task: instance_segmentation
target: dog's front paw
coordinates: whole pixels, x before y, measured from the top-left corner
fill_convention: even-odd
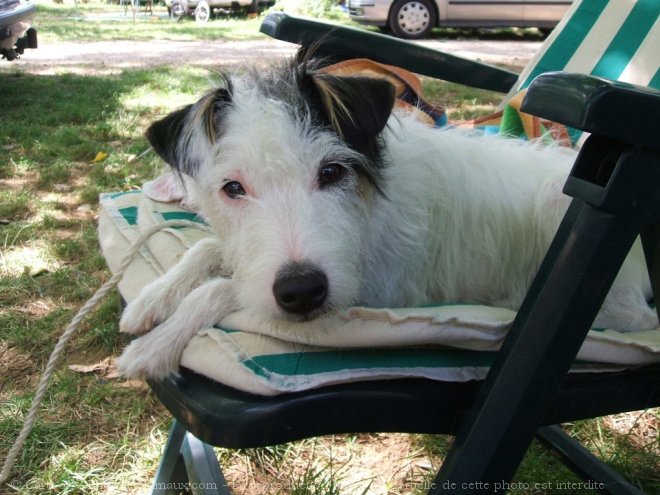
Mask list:
[[[167,341],[161,342],[153,336],[157,333],[150,333],[135,340],[125,349],[121,356],[117,359],[116,364],[118,370],[125,378],[147,378],[160,379],[165,377],[178,369],[181,353],[171,348]]]
[[[164,299],[158,292],[152,292],[140,296],[132,302],[127,305],[121,317],[119,326],[121,332],[133,334],[141,334],[151,330],[162,321],[168,317],[170,312]]]

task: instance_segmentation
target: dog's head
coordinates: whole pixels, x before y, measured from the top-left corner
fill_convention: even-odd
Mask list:
[[[196,103],[176,111],[149,127],[147,136],[155,151],[179,173],[193,178],[195,200],[225,247],[224,261],[237,283],[239,302],[245,307],[256,307],[271,316],[311,318],[334,307],[343,307],[357,301],[360,291],[363,233],[368,230],[369,212],[375,197],[383,192],[386,174],[381,135],[394,106],[394,88],[386,80],[361,77],[336,77],[317,70],[313,62],[297,59],[291,65],[271,73],[226,79],[221,87],[208,93]]]

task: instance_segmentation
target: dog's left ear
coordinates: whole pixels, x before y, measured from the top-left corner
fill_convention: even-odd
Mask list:
[[[375,139],[384,128],[391,113],[395,102],[395,88],[391,83],[383,79],[362,77],[345,77],[333,76],[321,73],[316,73],[311,76],[316,90],[318,102],[327,121],[334,128],[338,135],[358,151],[368,153],[372,147]]]

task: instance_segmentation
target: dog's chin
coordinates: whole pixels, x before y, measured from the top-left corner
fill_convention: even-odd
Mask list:
[[[276,314],[272,315],[274,319],[284,322],[288,322],[299,323],[309,322],[326,315],[330,313],[334,308],[330,306],[325,306],[304,314],[300,314],[290,313],[283,310],[279,310]]]

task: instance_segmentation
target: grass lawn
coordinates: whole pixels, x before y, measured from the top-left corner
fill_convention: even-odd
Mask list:
[[[99,192],[135,189],[158,173],[161,165],[141,135],[150,121],[198,96],[214,78],[208,70],[186,67],[128,70],[116,75],[30,75],[4,64],[0,71],[1,96],[0,119],[0,460],[4,458],[27,413],[36,383],[55,342],[76,311],[110,275],[97,246],[96,213]],[[0,493],[41,494],[147,494],[169,426],[169,416],[143,384],[115,378],[104,359],[118,354],[128,339],[118,334],[118,298],[110,296],[90,318],[69,347],[64,362],[55,375],[35,427],[14,470],[14,479]],[[445,436],[379,434],[375,435],[343,435],[248,451],[218,451],[234,493],[330,494],[367,493],[423,493],[451,441]],[[566,425],[568,429],[649,493],[660,493],[660,449],[658,445],[658,409]],[[96,14],[111,6],[80,3],[78,7],[53,5],[40,9],[41,34],[58,39],[94,39],[97,29],[102,39],[168,37],[179,39],[226,36],[236,39],[256,30],[251,20],[212,21],[234,25],[225,33],[197,29],[193,21],[174,25],[164,20],[93,22],[75,20],[81,13]],[[491,111],[498,96],[486,92],[466,90],[426,80],[429,99],[447,106],[452,119],[470,118]],[[534,445],[515,478],[522,483],[555,483],[578,480],[538,445]],[[70,365],[98,364],[99,370],[85,372],[68,369]],[[513,493],[557,493],[553,489]],[[94,161],[99,151],[108,154],[104,160]],[[58,33],[52,25],[68,26]]]
[[[36,23],[41,41],[45,43],[56,41],[93,41],[122,39],[143,40],[161,39],[166,40],[206,40],[221,39],[242,40],[258,38],[260,19],[237,16],[224,16],[215,18],[202,25],[197,24],[193,17],[185,18],[176,23],[170,20],[164,5],[154,5],[152,13],[140,12],[134,16],[130,9],[126,12],[116,3],[79,3],[75,7],[70,4],[56,4],[40,1]]]

